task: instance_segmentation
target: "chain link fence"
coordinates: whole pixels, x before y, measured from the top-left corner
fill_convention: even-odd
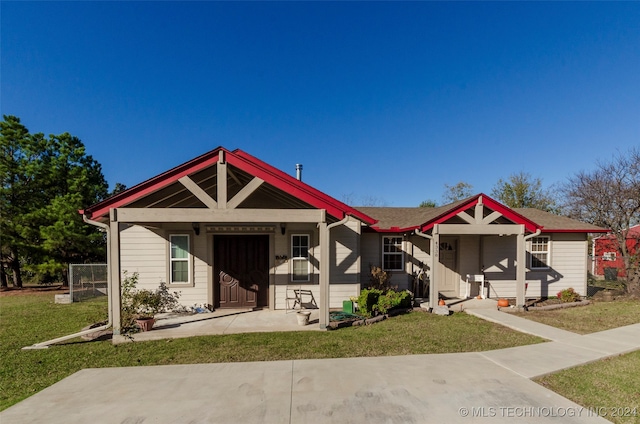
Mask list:
[[[107,296],[107,264],[69,264],[69,279],[70,297],[72,302],[76,302],[100,296]]]

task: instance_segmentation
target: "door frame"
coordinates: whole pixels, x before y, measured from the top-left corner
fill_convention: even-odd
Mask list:
[[[215,274],[215,265],[214,260],[215,256],[214,247],[214,238],[217,236],[239,236],[243,235],[254,236],[268,236],[268,272],[267,287],[268,293],[267,300],[267,304],[257,308],[263,308],[274,309],[275,305],[275,293],[274,276],[273,271],[274,267],[275,243],[274,238],[275,230],[267,230],[262,231],[248,231],[244,232],[230,231],[208,231],[206,240],[208,253],[207,282],[207,299],[212,310],[218,301],[216,297],[216,286],[219,276]]]
[[[450,289],[443,290],[442,282],[438,284],[438,291],[441,292],[453,293],[455,296],[459,296],[459,287],[460,275],[459,271],[460,267],[460,238],[457,236],[440,236],[439,244],[455,242],[455,262],[454,269],[447,268],[441,261],[443,255],[439,252],[440,261],[438,261],[438,266],[441,268],[439,273],[441,282],[449,278],[453,279],[453,287]],[[439,245],[437,249],[441,249]]]

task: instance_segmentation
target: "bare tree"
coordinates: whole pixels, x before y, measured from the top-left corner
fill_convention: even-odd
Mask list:
[[[388,203],[385,199],[372,195],[364,195],[358,196],[353,192],[348,193],[340,195],[340,200],[344,203],[351,206],[358,205],[356,206],[373,207],[387,207]]]
[[[445,191],[442,197],[443,203],[446,204],[452,203],[472,196],[472,192],[473,186],[466,182],[461,181],[456,184],[451,186],[451,185],[445,183],[444,186]]]
[[[626,288],[628,294],[640,296],[640,239],[631,239],[629,232],[630,227],[640,222],[640,149],[632,148],[627,154],[619,153],[609,162],[598,163],[596,170],[590,172],[582,171],[569,179],[563,190],[567,204],[565,206],[567,213],[576,218],[604,227],[611,229],[616,238],[619,252],[623,258],[627,277]]]

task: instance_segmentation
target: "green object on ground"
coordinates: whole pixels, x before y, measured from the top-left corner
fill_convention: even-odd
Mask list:
[[[332,321],[341,321],[356,320],[360,320],[364,319],[364,317],[351,313],[343,311],[331,311],[330,313],[329,320]]]
[[[349,300],[345,300],[344,302],[343,300],[343,312],[347,313],[352,314],[354,313],[353,302]]]

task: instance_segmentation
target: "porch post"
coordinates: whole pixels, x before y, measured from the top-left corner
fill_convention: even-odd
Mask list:
[[[438,282],[439,276],[439,224],[435,224],[432,231],[431,248],[431,273],[429,293],[429,308],[434,309],[438,304],[438,296],[439,286]]]
[[[109,236],[110,238],[110,253],[109,257],[110,261],[108,265],[110,268],[110,279],[109,286],[111,291],[110,295],[111,299],[111,308],[113,331],[114,336],[120,335],[121,327],[121,283],[120,260],[120,238],[119,223],[117,220],[117,210],[111,209],[110,214]],[[114,343],[116,341],[114,337]]]
[[[524,225],[520,225],[520,231],[517,237],[517,245],[516,268],[516,308],[522,308],[525,304],[525,294],[526,272],[526,268],[525,239],[524,235],[525,231]]]
[[[319,325],[321,329],[326,329],[329,322],[329,274],[330,270],[329,261],[330,254],[329,249],[329,233],[326,222],[320,222],[318,225],[319,232],[320,254],[319,274],[320,293]]]

